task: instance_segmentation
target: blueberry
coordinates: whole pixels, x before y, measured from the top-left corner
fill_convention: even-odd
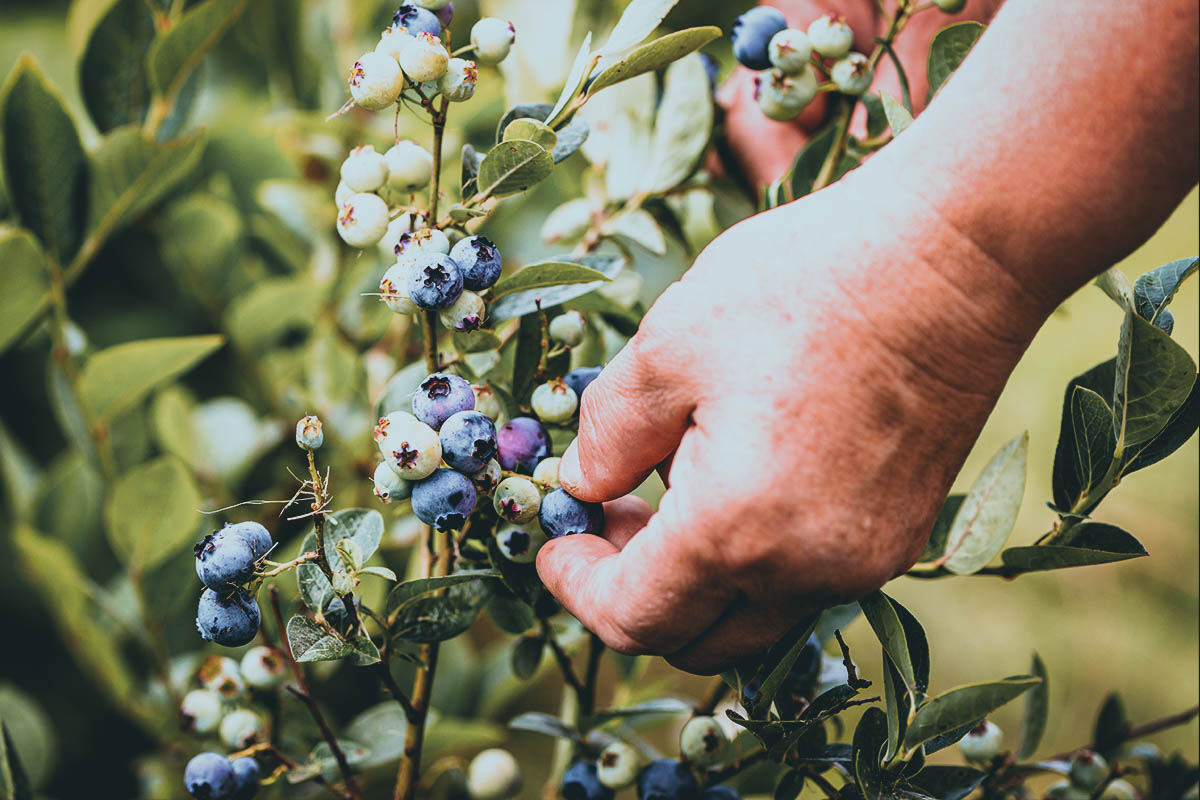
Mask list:
[[[1110,769],[1105,759],[1099,754],[1087,749],[1083,749],[1075,753],[1071,758],[1068,777],[1074,786],[1089,791],[1096,789],[1105,779],[1109,777]]]
[[[498,529],[495,534],[497,544],[502,554],[511,561],[518,563],[531,563],[535,561],[538,552],[548,539],[535,522],[523,525],[511,525]]]
[[[402,26],[413,36],[423,33],[429,33],[436,37],[440,36],[442,31],[442,24],[437,15],[430,11],[410,3],[406,3],[400,6],[394,14],[392,22],[393,26]]]
[[[604,785],[599,781],[596,762],[591,761],[579,761],[569,767],[564,775],[562,783],[562,795],[565,800],[614,800],[614,791]]]
[[[761,688],[760,681],[751,681],[743,686],[741,693],[741,704],[748,709],[753,707],[757,703]]]
[[[435,12],[435,13],[444,28],[445,27],[449,26],[452,20],[454,12],[453,2],[447,2],[445,6]]]
[[[252,757],[240,757],[232,760],[231,765],[237,779],[237,787],[234,800],[251,800],[258,792],[260,780],[260,769],[258,763]]]
[[[538,515],[542,497],[537,485],[527,478],[516,476],[511,476],[502,480],[493,493],[493,503],[496,513],[502,518],[510,522],[521,524],[533,521]]]
[[[811,635],[790,670],[787,681],[793,691],[811,691],[815,686],[820,674],[822,662],[822,649],[819,637]]]
[[[701,796],[701,800],[742,800],[741,795],[735,790],[730,787],[723,785],[712,786],[704,790]]]
[[[552,455],[552,444],[548,433],[540,421],[527,417],[516,417],[499,428],[497,433],[498,447],[497,458],[502,468],[527,474],[531,474],[539,461]]]
[[[637,800],[698,800],[700,793],[699,787],[691,770],[686,764],[668,759],[659,759],[650,763],[637,778]]]
[[[477,498],[477,492],[470,478],[456,471],[443,468],[436,471],[427,478],[416,483],[413,488],[411,500],[413,512],[421,521],[433,526],[440,531],[460,529],[474,509]]]
[[[198,800],[233,800],[238,784],[237,777],[228,760],[222,755],[212,752],[205,752],[197,755],[190,760],[185,769],[184,783],[186,791]]]
[[[229,647],[238,647],[249,643],[256,636],[261,620],[260,611],[256,600],[243,590],[237,588],[229,597],[223,597],[211,589],[206,589],[201,595],[197,615],[197,629],[205,640]]]
[[[459,376],[446,373],[434,373],[425,378],[413,396],[412,403],[413,413],[417,419],[435,430],[439,430],[444,422],[458,412],[475,410],[475,396],[470,384]]]
[[[267,555],[274,545],[271,535],[265,527],[255,521],[243,521],[237,523],[227,524],[223,530],[228,533],[240,536],[250,544],[256,560],[261,559]]]
[[[580,398],[582,398],[582,393],[600,374],[602,367],[597,366],[595,367],[583,367],[570,370],[564,377],[564,381],[575,393]]]
[[[602,504],[581,501],[559,488],[550,492],[543,498],[539,512],[539,521],[547,536],[552,539],[567,535],[586,533],[597,535],[601,533],[604,527],[604,513]]]
[[[502,267],[501,255],[493,242],[483,236],[475,235],[460,240],[450,251],[450,258],[456,262],[462,270],[464,287],[468,289],[478,291],[491,287],[499,278]]]
[[[733,26],[731,36],[734,57],[743,65],[754,70],[764,70],[771,66],[768,46],[771,39],[776,33],[787,28],[787,23],[783,14],[776,9],[765,6],[758,6],[738,17]]]
[[[476,411],[461,411],[454,414],[443,423],[439,435],[442,446],[442,456],[446,463],[454,469],[467,474],[473,474],[483,469],[496,453],[497,445],[497,437],[494,423],[488,416]]]
[[[614,790],[620,790],[633,785],[636,781],[642,757],[635,748],[623,741],[616,741],[606,747],[601,753],[597,761],[597,777],[603,785]]]
[[[427,253],[416,257],[413,268],[409,275],[408,291],[411,299],[417,306],[427,309],[444,309],[452,305],[459,297],[463,290],[463,277],[462,270],[449,256],[437,253]]]
[[[230,532],[229,527],[214,532],[204,537],[194,548],[197,575],[205,586],[226,593],[231,589],[250,580],[254,571],[255,554],[251,543],[241,536]]]

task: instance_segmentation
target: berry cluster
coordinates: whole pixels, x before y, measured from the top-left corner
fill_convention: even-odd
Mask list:
[[[196,624],[202,638],[224,646],[237,647],[249,643],[257,633],[261,620],[259,606],[251,593],[245,588],[254,578],[257,567],[267,556],[274,544],[268,530],[256,522],[246,521],[226,526],[204,537],[194,548],[197,575],[206,587],[199,600]],[[319,422],[315,431],[320,434]]]

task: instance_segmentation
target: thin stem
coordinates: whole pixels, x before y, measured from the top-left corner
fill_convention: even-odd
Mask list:
[[[693,712],[695,716],[711,716],[718,704],[722,701],[731,688],[723,679],[718,676],[712,681],[700,703],[696,705]]]
[[[290,769],[297,769],[300,765],[284,753],[277,747],[272,744],[267,745],[257,745],[253,747],[270,752],[283,764]],[[318,774],[312,778],[314,782],[327,788],[336,795],[344,800],[353,800],[353,798],[345,791],[329,782],[322,775]]]
[[[556,639],[548,619],[540,617],[539,621],[542,632],[543,638],[551,650],[559,666],[565,682],[575,693],[580,702],[581,708],[587,690],[575,674],[571,661]]]
[[[320,731],[323,738],[330,748],[349,793],[343,796],[357,800],[361,795],[346,757],[319,708],[312,697],[302,668],[294,658],[283,622],[277,587],[273,584],[268,591],[271,606],[279,634],[280,647],[296,681],[297,686],[286,686],[287,690],[303,702]]]
[[[325,484],[317,468],[313,450],[306,450],[307,460],[313,495],[312,507],[317,550],[315,560],[332,587],[336,586],[332,568],[328,561],[324,534],[325,508],[329,500],[325,490]],[[343,605],[350,623],[350,631],[357,633],[362,625],[355,605],[353,592],[340,593],[333,589],[343,601]]]
[[[590,634],[587,665],[585,673],[584,684],[585,694],[580,698],[581,714],[587,716],[595,713],[597,688],[600,662],[606,648],[602,640],[595,633]]]
[[[419,315],[424,339],[424,355],[427,372],[434,373],[441,369],[436,337],[437,312],[431,309],[423,309]]]
[[[382,683],[392,696],[402,707],[409,724],[415,724],[418,716],[412,702],[396,683],[387,664],[382,662],[376,665],[376,669]]]
[[[767,753],[765,749],[760,749],[731,763],[721,767],[708,770],[705,774],[705,786],[711,786],[723,782],[766,758]]]
[[[311,551],[303,554],[292,561],[280,564],[270,571],[264,572],[257,575],[258,578],[263,579],[274,577],[305,563],[319,560],[319,554],[315,551]]]
[[[1200,715],[1200,704],[1139,726],[1129,727],[1124,730],[1119,741],[1112,744],[1118,744],[1145,737],[1158,732],[1187,723]],[[1055,755],[1051,760],[1068,760],[1075,751]],[[1099,744],[1094,742],[1081,749],[1095,750]]]

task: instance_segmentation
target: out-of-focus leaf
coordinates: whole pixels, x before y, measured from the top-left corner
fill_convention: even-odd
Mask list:
[[[606,42],[598,52],[607,57],[618,57],[626,51],[634,47],[654,31],[679,0],[632,0],[626,7]]]
[[[1026,695],[1024,712],[1021,723],[1019,744],[1016,754],[1016,758],[1023,761],[1033,757],[1044,733],[1048,715],[1049,701],[1047,672],[1039,655],[1034,653],[1030,674],[1041,679],[1041,683],[1031,688]]]
[[[500,197],[523,192],[548,177],[555,167],[552,155],[538,143],[526,140],[506,140],[496,145],[488,151],[479,167],[477,182],[479,196]]]
[[[176,96],[189,75],[244,11],[250,0],[207,0],[187,9],[175,24],[158,34],[146,54],[146,68],[150,83],[158,97],[169,98]]]
[[[189,473],[175,457],[165,456],[131,470],[122,476],[113,489],[107,503],[105,516],[109,541],[114,551],[125,563],[128,570],[135,575],[160,563],[193,543],[201,518],[198,513],[202,498]]]
[[[1111,758],[1116,750],[1125,740],[1130,723],[1122,700],[1119,694],[1115,692],[1107,696],[1099,711],[1093,734],[1093,743],[1097,752],[1106,757]]]
[[[908,781],[908,785],[928,796],[942,800],[961,800],[966,797],[980,785],[987,776],[985,772],[970,767],[960,766],[932,765],[925,767]]]
[[[660,70],[698,50],[721,35],[720,29],[714,26],[706,26],[677,31],[636,48],[626,56],[604,69],[588,87],[589,96],[604,88],[645,73]],[[706,73],[704,77],[705,102],[708,98],[710,85]]]
[[[535,674],[542,659],[545,646],[545,641],[539,636],[523,636],[518,639],[512,648],[511,665],[514,676],[522,680],[527,680]]]
[[[89,115],[102,133],[130,123],[140,124],[145,117],[150,101],[150,89],[145,68],[145,54],[156,34],[153,16],[148,5],[142,0],[85,0],[73,3],[68,26],[71,30],[72,49],[77,59],[80,91]]]
[[[231,338],[246,348],[253,350],[266,349],[291,330],[310,330],[317,316],[324,296],[320,287],[290,278],[278,278],[261,282],[247,294],[235,300],[229,310],[227,323]]]
[[[8,745],[15,750],[32,786],[42,787],[51,774],[55,759],[57,743],[52,721],[34,697],[12,685],[0,684],[0,722],[12,738]],[[3,797],[4,778],[0,776],[0,797]],[[0,773],[5,768],[0,763]]]
[[[576,263],[564,261],[547,261],[529,265],[496,283],[492,288],[491,299],[496,300],[510,294],[553,286],[576,284],[584,284],[612,280],[607,275],[589,267]]]
[[[652,215],[643,208],[634,208],[618,214],[607,221],[602,230],[605,235],[621,237],[641,246],[650,252],[660,256],[666,254],[666,241],[662,230]]]
[[[0,352],[4,351],[48,307],[50,300],[48,275],[40,246],[31,234],[23,230],[12,229],[0,232],[0,280],[5,288],[0,294]]]
[[[79,395],[94,423],[104,422],[133,407],[157,386],[182,374],[225,343],[222,336],[192,336],[141,340],[113,346],[94,354],[85,364],[79,377]]]
[[[553,737],[579,741],[580,737],[578,731],[568,726],[555,716],[541,712],[526,712],[515,717],[508,723],[508,727],[517,730],[531,731]]]

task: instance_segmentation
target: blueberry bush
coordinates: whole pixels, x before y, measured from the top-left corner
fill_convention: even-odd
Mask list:
[[[775,9],[755,8],[733,23],[729,42],[710,24],[657,33],[674,0],[631,0],[603,37],[586,31],[555,102],[494,103],[519,28],[441,0],[349,12],[333,22],[343,51],[359,26],[383,32],[334,85],[320,72],[312,30],[331,6],[283,0],[75,0],[68,31],[88,121],[77,120],[35,59],[18,58],[0,94],[4,194],[0,209],[0,345],[22,378],[36,374],[60,454],[43,468],[28,455],[15,417],[0,426],[0,459],[14,562],[90,685],[145,744],[137,770],[143,798],[424,797],[502,800],[520,795],[606,800],[627,789],[641,800],[735,800],[740,796],[872,798],[1194,798],[1200,770],[1182,755],[1165,755],[1143,738],[1196,717],[1196,707],[1157,721],[1128,716],[1119,693],[1108,696],[1067,753],[1043,749],[1054,674],[1036,653],[1026,673],[934,689],[930,643],[918,619],[884,590],[825,611],[690,697],[647,677],[648,659],[614,653],[557,606],[532,565],[539,547],[553,537],[601,533],[604,511],[558,486],[556,455],[571,441],[587,386],[638,326],[642,309],[639,260],[676,242],[694,253],[728,223],[729,187],[700,167],[717,126],[710,49],[723,48],[759,74],[756,99],[766,117],[791,120],[820,93],[830,94],[829,122],[760,201],[768,208],[832,184],[913,121],[904,69],[925,68],[936,93],[983,31],[977,23],[950,24],[934,38],[926,65],[899,64],[903,97],[870,92],[873,71],[915,14],[958,11],[961,1],[902,2],[872,54],[850,52],[853,31],[836,16],[796,29]],[[1047,504],[1048,531],[1009,543],[1025,493],[1028,435],[1015,434],[963,493],[950,495],[909,578],[932,584],[1114,564],[1148,555],[1134,534],[1092,516],[1125,477],[1169,457],[1197,431],[1196,363],[1173,338],[1172,297],[1199,264],[1189,257],[1152,268],[1132,283],[1113,268],[1096,283],[1119,307],[1115,356],[1067,382]],[[32,699],[0,702],[0,799],[36,798],[48,779],[45,722]],[[248,124],[207,131],[187,125],[206,95],[205,56],[212,50],[273,100]],[[500,246],[505,207],[566,172],[581,193],[544,215],[542,237],[559,255],[520,263]],[[549,736],[544,791],[506,746],[519,731]],[[841,632],[868,625],[882,650],[879,673],[862,675]],[[558,685],[557,713],[519,709],[530,686]],[[1003,732],[988,716],[1014,700],[1025,704],[1019,731]],[[146,324],[102,312],[125,308],[126,294],[149,300]],[[867,107],[868,137],[849,133],[857,104]],[[202,385],[236,385],[238,395],[197,397]],[[603,31],[610,21],[596,8],[575,16]],[[91,323],[116,344],[93,346]],[[120,269],[116,288],[93,275]],[[167,335],[129,338],[148,327]]]

